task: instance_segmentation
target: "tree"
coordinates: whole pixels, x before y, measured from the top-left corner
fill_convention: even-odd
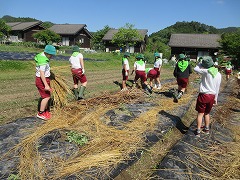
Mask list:
[[[233,57],[235,57],[235,62],[238,67],[240,66],[240,30],[236,31],[238,32],[228,33],[226,33],[222,35],[220,42],[221,46],[221,49],[227,54]]]
[[[53,25],[53,23],[48,21],[44,22],[40,25],[47,29],[48,28],[52,27]]]
[[[102,40],[102,39],[104,36],[109,30],[110,29],[111,29],[107,24],[103,29],[99,30],[93,34],[93,39],[91,43],[92,43],[92,47],[97,50],[104,50],[104,48],[105,48],[103,43]]]
[[[61,40],[61,36],[52,31],[48,30],[43,30],[38,32],[34,34],[33,33],[33,37],[46,44],[51,44],[55,42],[56,43],[60,42]]]
[[[5,21],[0,19],[0,39],[6,37],[4,36],[8,36],[11,29],[5,22]]]
[[[138,29],[134,29],[134,25],[127,23],[126,24],[126,25],[118,30],[118,32],[114,34],[111,42],[114,43],[115,43],[120,47],[126,47],[126,49],[129,49],[130,46],[134,46],[137,42],[142,41],[143,41],[144,37],[136,30]]]

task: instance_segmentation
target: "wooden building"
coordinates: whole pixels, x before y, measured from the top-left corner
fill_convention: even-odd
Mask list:
[[[50,28],[49,29],[54,32],[58,34],[62,37],[62,45],[69,46],[76,45],[80,46],[80,48],[90,49],[90,41],[93,36],[91,34],[87,29],[86,26],[87,28],[86,24],[58,24],[54,25]]]
[[[44,27],[41,26],[42,22],[40,21],[37,21],[33,22],[12,22],[6,23],[7,25],[11,27],[10,36],[14,36],[17,37],[17,41],[30,42],[37,42],[37,40],[33,38],[33,34],[42,30],[44,30]]]
[[[177,58],[179,54],[183,53],[191,57],[189,58],[197,60],[199,56],[200,57],[205,56],[213,56],[215,52],[218,52],[219,50],[220,45],[219,41],[222,37],[218,34],[172,34],[170,40],[168,44],[171,48],[171,55],[174,56],[174,54]]]
[[[103,43],[104,42],[106,50],[106,52],[118,50],[121,48],[122,48],[123,53],[126,49],[122,47],[118,47],[116,44],[114,44],[111,42],[113,38],[114,34],[118,32],[118,29],[110,29],[105,35],[102,39]],[[149,31],[146,29],[137,29],[137,30],[139,33],[144,39],[143,41],[139,41],[134,47],[129,47],[129,50],[128,50],[130,53],[139,52],[141,53],[145,51],[146,47],[146,45],[148,37],[147,32]]]

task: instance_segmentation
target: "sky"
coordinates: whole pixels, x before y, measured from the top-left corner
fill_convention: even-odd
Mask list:
[[[119,28],[123,27],[128,23],[134,25],[134,29],[147,29],[149,35],[175,24],[177,22],[189,22],[194,21],[218,28],[235,27],[240,27],[240,0],[37,0],[0,0],[0,18],[5,15],[9,15],[15,17],[30,17],[44,22],[49,21],[55,24],[86,24],[88,31],[93,32],[103,29],[107,25],[112,28]]]

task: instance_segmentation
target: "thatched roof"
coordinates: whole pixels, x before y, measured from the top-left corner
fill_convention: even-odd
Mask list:
[[[91,37],[92,37],[91,33],[86,29],[86,24],[56,24],[54,25],[50,28],[48,28],[52,31],[53,31],[58,34],[63,35],[75,35],[83,29],[84,29],[85,32]]]
[[[112,40],[112,39],[114,35],[114,34],[118,32],[118,29],[110,29],[105,35],[102,39],[103,40],[107,41],[108,40]],[[137,30],[141,36],[142,35],[144,38],[147,34],[148,30],[146,29],[137,29]]]
[[[193,48],[191,47],[198,48],[216,48],[220,47],[220,45],[218,41],[222,38],[221,37],[219,34],[172,34],[170,40],[168,44],[171,47],[186,47]]]
[[[6,23],[7,25],[11,27],[12,30],[19,31],[21,30],[22,31],[29,29],[37,25],[39,25],[43,23],[40,21],[35,21],[33,22],[14,22]]]

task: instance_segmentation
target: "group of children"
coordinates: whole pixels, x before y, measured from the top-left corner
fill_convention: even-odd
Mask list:
[[[34,59],[35,59],[36,65],[36,78],[35,83],[41,97],[40,98],[38,104],[38,110],[37,117],[44,120],[48,120],[51,118],[50,107],[50,102],[52,89],[50,87],[50,78],[51,74],[49,62],[53,55],[56,55],[56,50],[54,46],[50,45],[46,45],[44,51],[36,55]],[[84,65],[83,56],[80,52],[80,48],[78,46],[74,46],[72,54],[70,58],[69,57],[69,61],[71,65],[71,71],[73,79],[73,90],[76,100],[81,100],[83,99],[83,95],[86,88],[87,83],[87,79],[85,73]],[[79,82],[82,84],[79,88],[78,86]]]
[[[201,132],[209,133],[210,118],[209,114],[214,104],[217,104],[217,100],[221,81],[221,75],[216,68],[212,59],[210,56],[204,56],[199,64],[194,69],[195,72],[201,75],[201,80],[196,104],[197,118],[197,128],[195,132],[196,136],[199,137]],[[39,107],[37,117],[44,120],[50,119],[51,115],[49,109],[49,101],[51,97],[50,76],[51,75],[49,61],[52,56],[56,54],[56,50],[54,46],[50,45],[46,45],[44,51],[35,56],[36,66],[36,86],[41,97],[39,103]],[[155,82],[155,88],[159,89],[161,88],[160,75],[162,64],[162,59],[159,52],[154,53],[155,60],[152,68],[146,68],[143,54],[138,54],[131,73],[132,75],[135,71],[135,76],[133,82],[133,86],[140,78],[143,89],[149,93],[152,93],[153,83],[153,79]],[[73,89],[76,100],[80,100],[83,99],[83,94],[86,88],[87,80],[85,73],[83,57],[79,50],[79,46],[74,46],[72,55],[69,59],[74,85],[74,89]],[[184,54],[180,54],[173,73],[176,78],[178,86],[178,91],[173,100],[176,102],[181,98],[185,91],[188,83],[190,74],[192,73],[192,69],[189,60]],[[122,61],[122,91],[127,91],[126,82],[128,79],[130,69],[128,59],[131,53],[125,52]],[[202,121],[204,118],[204,126],[202,126]],[[82,84],[78,87],[79,82]]]
[[[155,88],[159,89],[161,88],[160,77],[160,73],[162,64],[162,60],[160,55],[161,54],[157,52],[153,54],[155,59],[153,68],[146,68],[146,63],[144,60],[144,56],[143,54],[139,54],[136,56],[136,60],[134,63],[133,69],[131,73],[131,76],[135,71],[135,76],[133,82],[133,86],[136,86],[136,82],[140,79],[142,88],[148,93],[152,93],[153,85],[153,80],[155,80]],[[130,57],[130,53],[125,51],[124,56],[122,59],[122,90],[120,91],[127,91],[126,82],[128,79],[129,71],[129,69],[130,71],[128,58]],[[148,83],[147,79],[148,80],[149,78],[150,82]]]

